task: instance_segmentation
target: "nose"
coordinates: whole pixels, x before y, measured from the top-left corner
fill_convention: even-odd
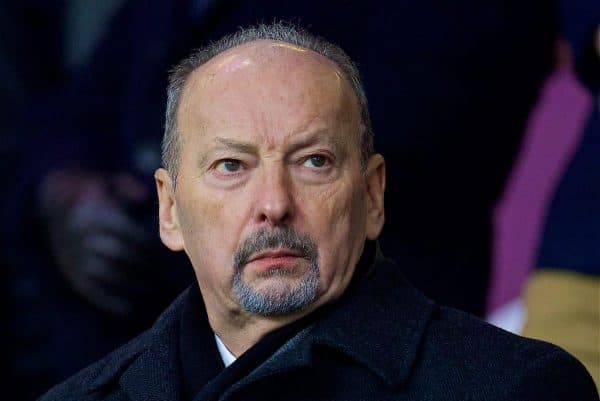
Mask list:
[[[280,226],[288,224],[294,215],[294,200],[292,184],[284,166],[279,165],[277,166],[272,166],[265,170],[259,185],[256,189],[257,205],[255,215],[257,224],[267,224],[273,226]]]

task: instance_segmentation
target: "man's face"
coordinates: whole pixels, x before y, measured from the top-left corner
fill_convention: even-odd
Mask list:
[[[333,63],[315,53],[277,42],[259,41],[234,48],[216,57],[195,71],[187,81],[178,112],[181,154],[177,186],[175,191],[165,170],[156,173],[160,202],[161,238],[173,250],[184,249],[192,262],[210,318],[247,314],[267,316],[305,313],[339,296],[347,286],[361,253],[365,238],[376,239],[383,223],[384,166],[380,155],[372,157],[365,172],[361,168],[359,142],[359,112],[351,87]]]

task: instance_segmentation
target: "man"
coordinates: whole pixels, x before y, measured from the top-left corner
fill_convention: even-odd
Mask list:
[[[395,265],[383,259],[375,243],[384,223],[385,162],[374,152],[367,103],[355,66],[338,47],[281,23],[243,30],[191,55],[173,70],[170,80],[163,151],[164,168],[155,172],[159,201],[160,238],[170,250],[187,252],[199,284],[186,290],[147,332],[49,392],[42,400],[286,400],[476,399],[499,400],[598,400],[592,380],[577,360],[555,346],[516,337],[454,310],[436,306],[404,281]]]

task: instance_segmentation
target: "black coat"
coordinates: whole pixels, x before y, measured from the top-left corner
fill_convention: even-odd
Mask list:
[[[577,360],[561,349],[550,344],[523,338],[506,332],[459,311],[438,306],[426,298],[403,279],[397,266],[386,261],[377,265],[325,315],[295,335],[259,367],[228,389],[219,400],[265,401],[270,400],[543,400],[598,400],[596,388],[589,374]],[[180,400],[182,392],[178,342],[182,306],[190,295],[188,290],[179,297],[147,332],[50,391],[41,400],[93,400],[170,401]],[[197,395],[196,400],[206,399]]]

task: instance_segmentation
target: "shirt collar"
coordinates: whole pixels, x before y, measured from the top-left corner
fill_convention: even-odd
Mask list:
[[[230,352],[217,334],[215,333],[214,335],[218,351],[225,366],[226,367],[230,366],[237,358]]]

